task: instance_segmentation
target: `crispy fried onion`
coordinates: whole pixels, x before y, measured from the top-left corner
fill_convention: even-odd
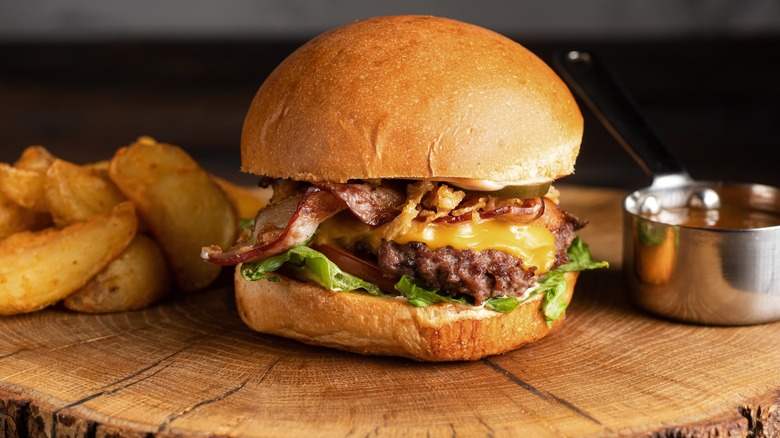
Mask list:
[[[505,221],[521,223],[529,223],[537,219],[543,215],[545,211],[545,203],[542,198],[533,198],[524,200],[504,200],[513,202],[491,203],[495,205],[491,208],[484,208],[480,210],[474,210],[462,213],[458,215],[449,215],[436,218],[434,222],[454,223],[473,220],[496,218]]]
[[[391,188],[364,184],[347,184],[326,183],[308,188],[302,193],[293,194],[261,210],[255,218],[252,235],[224,252],[219,246],[204,247],[201,252],[201,256],[204,260],[221,265],[231,265],[266,258],[283,252],[294,246],[304,244],[310,240],[321,223],[330,217],[347,208],[361,220],[370,225],[377,225],[387,222],[397,214],[397,208],[404,200],[404,196]]]
[[[528,223],[537,219],[544,214],[546,204],[541,198],[521,199],[513,199],[490,196],[482,194],[466,193],[459,190],[454,190],[445,184],[433,184],[415,207],[418,212],[416,219],[428,222],[455,223],[470,220],[475,220],[495,218],[505,221],[519,223]]]

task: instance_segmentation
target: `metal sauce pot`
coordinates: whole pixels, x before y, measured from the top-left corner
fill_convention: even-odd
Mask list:
[[[735,325],[754,324],[780,320],[780,190],[766,185],[694,181],[683,167],[668,151],[632,101],[612,76],[591,53],[571,51],[558,55],[555,65],[568,84],[594,112],[618,141],[653,178],[651,186],[631,193],[624,200],[624,239],[623,266],[631,299],[637,305],[658,315],[678,320],[712,325]]]

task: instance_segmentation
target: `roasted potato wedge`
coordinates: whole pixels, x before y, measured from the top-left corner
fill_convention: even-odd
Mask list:
[[[124,251],[136,234],[137,222],[134,206],[128,201],[118,205],[109,213],[94,216],[83,222],[79,222],[62,229],[48,228],[38,232],[23,231],[13,234],[0,242],[0,314],[5,315],[32,312],[59,301],[85,285],[90,279]]]
[[[51,220],[48,214],[33,211],[20,206],[6,197],[4,193],[0,189],[0,239],[3,239],[19,231],[36,230],[40,229],[50,224]]]
[[[5,163],[0,163],[0,188],[8,199],[25,208],[40,212],[48,212],[48,207],[46,204],[45,191],[44,189],[46,177],[45,172],[14,167]]]
[[[0,163],[0,190],[5,194],[5,198],[25,208],[44,213],[48,211],[43,194],[43,183],[45,179],[45,172],[55,159],[48,150],[41,146],[30,146],[25,149],[12,167],[6,163]]]
[[[102,160],[100,161],[86,164],[83,166],[89,169],[106,178],[109,178],[109,174],[110,160]]]
[[[107,313],[141,309],[151,305],[168,294],[171,288],[171,280],[162,251],[156,242],[143,234],[138,234],[126,249],[83,287],[67,297],[63,302],[66,308],[76,311],[90,313]]]
[[[202,247],[215,244],[227,247],[235,243],[238,227],[236,213],[229,199],[205,171],[183,150],[174,146],[158,143],[148,137],[142,137],[135,144],[119,149],[112,159],[109,171],[110,177],[124,194],[138,207],[141,217],[163,249],[177,285],[184,291],[195,291],[206,287],[214,281],[221,271],[219,266],[203,262],[199,255]]]
[[[54,223],[58,226],[64,226],[76,222],[82,221],[93,215],[108,212],[116,205],[127,199],[105,173],[95,168],[75,165],[66,161],[57,159],[51,165],[46,172],[45,187],[45,198]]]
[[[270,198],[270,189],[257,188],[251,189],[240,186],[222,178],[215,176],[211,176],[214,180],[226,194],[235,208],[239,218],[254,218],[259,210],[267,205]]]
[[[54,162],[55,158],[48,150],[41,146],[29,146],[23,151],[18,160],[14,164],[15,168],[40,172],[45,172],[52,163]]]

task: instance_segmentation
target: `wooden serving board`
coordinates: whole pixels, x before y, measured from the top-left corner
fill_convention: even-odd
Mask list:
[[[233,303],[229,274],[212,290],[171,301],[146,310],[112,315],[86,315],[55,309],[0,320],[0,431],[12,436],[269,436],[611,436],[621,435],[688,436],[777,436],[780,432],[780,323],[743,327],[711,327],[675,323],[651,317],[627,304],[620,273],[622,192],[561,186],[563,206],[592,223],[579,234],[588,241],[595,256],[611,261],[611,269],[583,273],[563,327],[544,340],[514,352],[474,362],[428,364],[397,358],[365,357],[251,332],[242,325]]]

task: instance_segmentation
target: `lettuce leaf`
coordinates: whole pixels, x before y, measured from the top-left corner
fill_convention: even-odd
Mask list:
[[[424,284],[418,279],[404,275],[394,286],[407,300],[410,304],[416,307],[424,307],[434,303],[445,302],[451,303],[470,304],[463,298],[458,299],[439,295],[436,290],[427,289]]]
[[[567,272],[572,272],[603,268],[608,268],[608,262],[604,261],[596,261],[592,256],[589,250],[589,246],[577,236],[568,250],[569,262],[549,272],[539,280],[539,285],[526,300],[539,294],[544,294],[541,309],[549,326],[565,312],[567,304],[564,298],[567,287],[567,283],[564,274]]]
[[[521,304],[521,300],[514,297],[493,297],[485,301],[484,306],[489,309],[498,312],[505,313],[509,313],[513,311]]]
[[[252,218],[240,218],[239,221],[239,229],[250,233],[252,232],[254,224],[254,219]]]
[[[532,295],[535,296],[539,294],[543,294],[543,300],[541,310],[545,317],[548,327],[563,314],[567,307],[567,303],[564,298],[567,287],[567,282],[563,271],[554,270],[547,274],[544,278],[539,281],[540,285],[533,291]]]
[[[567,252],[568,252],[569,262],[560,266],[551,272],[559,271],[564,272],[570,272],[588,270],[602,268],[606,268],[610,265],[605,261],[596,261],[592,256],[589,249],[589,246],[578,237],[575,237]]]
[[[278,281],[278,277],[271,274],[286,264],[299,277],[305,278],[333,291],[351,291],[362,289],[372,295],[385,295],[378,286],[343,271],[323,254],[306,246],[294,246],[284,253],[254,262],[242,265],[241,274],[247,281],[254,281],[262,279],[267,279],[271,281]]]

